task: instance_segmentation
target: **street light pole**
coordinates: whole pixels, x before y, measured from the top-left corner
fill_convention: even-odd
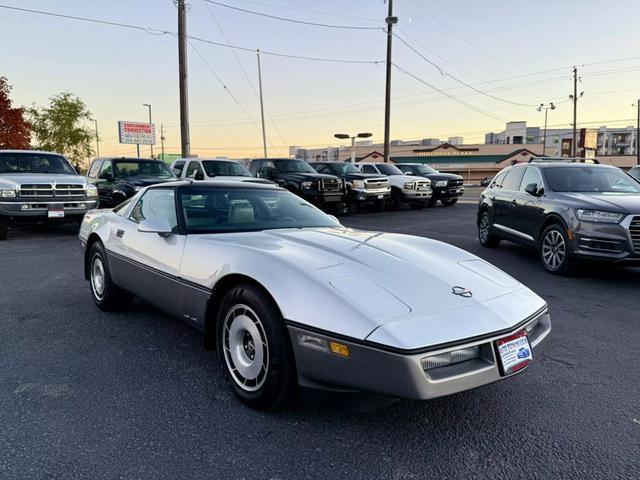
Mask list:
[[[354,136],[347,134],[339,133],[334,135],[335,138],[342,139],[351,139],[351,163],[355,163],[356,156],[355,147],[355,140],[358,138],[368,138],[372,136],[372,133],[365,132],[367,133],[359,133]]]
[[[143,104],[144,107],[145,105],[148,109],[149,117],[149,124],[152,125],[153,125],[152,118],[152,108],[150,104]],[[153,145],[154,144],[150,144],[150,148],[151,158],[154,158]]]
[[[262,83],[261,68],[260,55],[260,51],[258,48],[257,53],[258,74],[259,84],[260,107],[261,111],[262,132],[263,140],[263,148],[264,158],[268,158],[267,151],[266,131],[265,124],[264,112],[263,95]]]
[[[540,105],[537,109],[539,111],[545,110],[545,120],[544,124],[543,143],[543,150],[542,154],[546,156],[546,148],[547,128],[548,110],[550,109],[552,110],[556,108],[554,103],[550,101],[549,105],[541,104]]]
[[[387,27],[387,41],[386,64],[385,108],[384,141],[384,162],[389,162],[390,138],[390,130],[391,86],[392,51],[393,26],[398,22],[398,18],[393,16],[393,0],[387,0],[388,4],[388,15],[386,19]]]
[[[160,135],[161,143],[161,151],[162,159],[164,162],[165,158],[165,138],[163,125],[161,122],[161,137]]]
[[[100,157],[99,148],[99,143],[98,124],[97,119],[94,119],[95,129],[96,150],[97,157]]]

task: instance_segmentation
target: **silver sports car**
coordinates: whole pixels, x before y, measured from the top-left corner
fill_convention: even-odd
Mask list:
[[[148,187],[117,208],[86,213],[79,235],[85,250],[85,272],[95,304],[104,311],[125,308],[134,295],[203,331],[205,347],[217,349],[220,364],[234,393],[253,408],[268,409],[286,405],[299,387],[338,391],[362,392],[414,399],[430,399],[486,385],[524,370],[539,354],[550,333],[550,319],[545,302],[525,286],[483,260],[453,246],[425,238],[397,234],[352,230],[288,191],[273,185],[181,181]]]

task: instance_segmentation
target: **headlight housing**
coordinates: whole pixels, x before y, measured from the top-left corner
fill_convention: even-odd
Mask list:
[[[15,190],[13,189],[2,189],[4,190],[0,190],[0,196],[3,198],[16,198],[17,195]]]
[[[413,189],[414,187],[414,182],[405,182],[404,184],[404,188],[407,189]]]
[[[576,216],[579,220],[587,222],[604,223],[618,223],[624,218],[624,214],[619,213],[595,210],[587,209],[575,209]]]
[[[435,184],[436,187],[446,187],[448,182],[447,180],[439,180],[441,181],[437,181]]]
[[[353,180],[352,183],[353,188],[359,189],[363,189],[365,188],[365,184],[364,180]]]
[[[86,191],[87,193],[87,197],[97,197],[98,195],[98,191],[96,186],[92,185],[88,185]]]
[[[301,188],[312,188],[313,184],[313,182],[309,181],[305,181],[301,183]]]

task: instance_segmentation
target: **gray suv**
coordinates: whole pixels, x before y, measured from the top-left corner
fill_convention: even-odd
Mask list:
[[[94,208],[98,205],[97,188],[87,184],[86,179],[78,175],[66,159],[61,155],[49,152],[10,150],[0,150],[0,240],[6,240],[10,224],[44,222],[53,223],[80,222],[87,210]]]
[[[557,274],[569,274],[579,259],[595,260],[640,265],[640,181],[618,168],[606,165],[537,160],[529,163],[512,166],[501,171],[481,195],[477,216],[478,236],[480,243],[486,247],[497,247],[502,240],[508,240],[529,245],[537,249],[542,266],[549,272]]]

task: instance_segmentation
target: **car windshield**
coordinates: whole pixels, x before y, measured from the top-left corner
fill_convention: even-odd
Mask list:
[[[427,165],[414,165],[409,168],[413,171],[414,174],[419,175],[426,175],[438,173],[435,169],[432,168]]]
[[[67,174],[76,175],[75,171],[63,156],[52,154],[24,152],[17,152],[13,153],[7,152],[0,152],[0,173],[8,174],[15,173],[37,173],[60,174]]]
[[[189,188],[181,191],[180,200],[188,231],[192,233],[217,233],[317,227],[336,227],[341,226],[337,221],[309,203],[288,191],[273,189],[225,189],[217,188],[197,189]]]
[[[556,167],[546,169],[545,173],[548,185],[553,191],[560,192],[607,193],[640,193],[640,183],[618,169],[607,167],[588,167]]]
[[[283,173],[316,173],[314,169],[310,165],[305,162],[301,160],[296,160],[293,159],[289,160],[278,160],[274,161],[275,166],[278,172]]]
[[[629,172],[632,176],[638,180],[640,180],[640,167],[633,167]]]
[[[333,174],[338,175],[353,173],[357,174],[362,173],[352,164],[345,163],[339,162],[335,162],[333,163],[329,163],[325,164],[328,168]]]
[[[403,175],[403,172],[395,166],[394,165],[384,164],[378,164],[377,167],[380,172],[381,173],[385,175]]]
[[[141,160],[143,161],[119,161],[115,162],[115,176],[119,178],[126,177],[144,177],[167,178],[174,178],[175,176],[167,166],[163,162],[151,160],[147,161]]]
[[[252,177],[251,173],[247,169],[244,165],[234,161],[202,161],[203,166],[207,176],[211,177],[218,176],[237,176]]]

